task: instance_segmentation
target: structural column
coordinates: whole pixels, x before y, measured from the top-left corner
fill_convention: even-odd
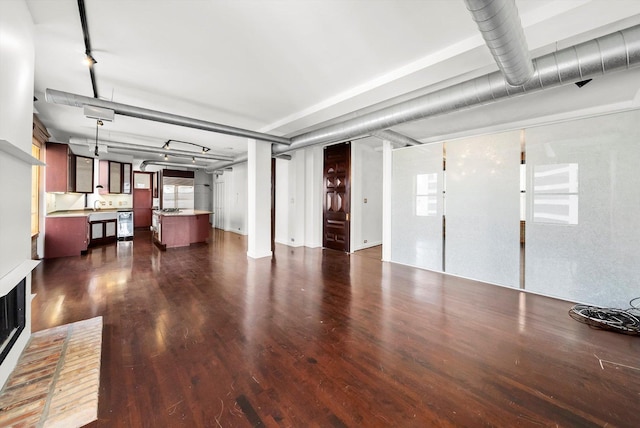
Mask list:
[[[271,257],[272,253],[271,248],[271,143],[249,139],[248,144],[248,246],[247,256],[253,258]]]

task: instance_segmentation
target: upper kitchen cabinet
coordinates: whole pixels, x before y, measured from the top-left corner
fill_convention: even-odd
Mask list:
[[[109,193],[117,194],[122,193],[122,164],[118,162],[108,161],[108,189]]]
[[[71,169],[74,176],[72,181],[75,183],[75,192],[82,193],[93,193],[94,183],[94,159],[89,157],[79,156],[73,156],[73,165]]]
[[[92,193],[94,184],[93,180],[94,162],[92,158],[73,155],[69,149],[68,145],[56,143],[46,143],[46,166],[45,170],[46,180],[46,192],[63,192]]]
[[[67,144],[47,143],[45,155],[46,163],[45,173],[46,181],[46,192],[69,192],[69,178],[68,169],[70,152]]]
[[[106,161],[100,161],[100,183],[103,187],[99,190],[101,194],[119,194],[123,193],[127,194],[131,194],[132,173],[132,164],[104,160]]]

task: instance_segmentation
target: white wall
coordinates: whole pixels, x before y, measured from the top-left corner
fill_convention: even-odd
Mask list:
[[[306,158],[304,150],[294,154],[290,162],[290,167],[293,172],[294,179],[290,181],[290,210],[289,233],[289,240],[291,245],[296,246],[301,246],[305,245],[305,228],[307,220],[305,217],[305,209],[307,202],[307,196],[305,192],[306,177],[305,176]]]
[[[305,209],[306,203],[305,186],[306,188],[305,165],[306,161],[305,150],[300,150],[291,154],[292,160],[276,159],[276,242],[295,247],[305,245]]]
[[[376,150],[376,147],[382,147],[382,142],[376,139],[369,138],[352,142],[351,148],[351,252],[382,244],[382,179],[383,155],[382,150]]]
[[[33,23],[25,1],[3,1],[0,5],[0,138],[8,141],[26,153],[31,154],[33,110],[34,58]],[[0,151],[0,197],[3,202],[3,207],[0,211],[0,279],[30,257],[31,253],[30,211],[31,178],[32,166]],[[22,334],[0,368],[0,385],[4,384],[31,333],[31,306],[27,304],[26,318],[27,324]],[[29,275],[28,277],[26,295],[28,299],[31,294]]]
[[[289,208],[290,198],[288,185],[290,181],[289,174],[289,169],[290,161],[283,159],[276,159],[276,183],[275,208],[276,212],[275,225],[275,234],[274,239],[276,243],[289,245]]]
[[[322,246],[322,221],[323,199],[323,149],[320,145],[305,149],[305,209],[304,213],[305,225],[305,247],[316,248]]]
[[[225,225],[224,230],[233,232],[244,235],[247,235],[247,225],[248,177],[247,162],[233,166],[233,171],[227,171],[219,178],[225,182]]]
[[[275,236],[276,242],[296,247],[303,246],[314,248],[322,245],[322,159],[323,153],[321,147],[313,147],[294,151],[291,160],[276,159],[276,227]]]
[[[198,210],[213,211],[213,198],[212,200],[213,192],[213,187],[212,185],[213,181],[212,174],[209,174],[203,171],[196,171],[194,183],[195,184],[194,193],[194,208]],[[212,224],[213,218],[211,214],[209,221]]]

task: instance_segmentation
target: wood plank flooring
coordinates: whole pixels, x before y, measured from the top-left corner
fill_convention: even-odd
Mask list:
[[[329,250],[277,246],[273,259],[247,259],[245,237],[214,230],[209,244],[160,251],[152,245],[149,232],[136,232],[135,240],[90,250],[88,256],[46,260],[34,271],[33,331],[100,315],[104,318],[102,369],[97,427],[195,427],[410,426],[589,427],[601,426],[637,427],[640,396],[640,338],[595,330],[572,320],[567,313],[570,303],[380,261],[369,252],[349,255]]]

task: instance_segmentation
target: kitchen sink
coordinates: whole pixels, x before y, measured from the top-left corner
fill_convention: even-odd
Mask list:
[[[117,218],[118,213],[116,212],[96,212],[89,214],[89,222],[108,220],[116,220]]]

